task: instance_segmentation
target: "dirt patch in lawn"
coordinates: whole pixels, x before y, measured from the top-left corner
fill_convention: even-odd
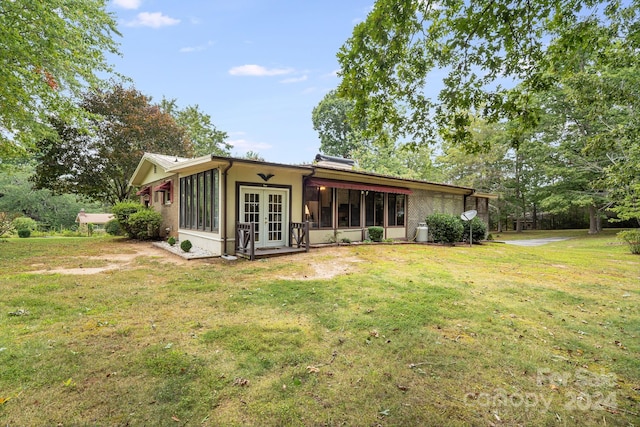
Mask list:
[[[346,254],[338,248],[323,248],[318,250],[296,256],[296,262],[301,262],[307,265],[304,271],[293,275],[281,276],[280,279],[291,280],[315,280],[330,279],[342,275],[353,274],[358,268],[358,264],[364,262],[364,260],[355,256],[343,256]],[[320,253],[323,257],[317,257]]]
[[[123,244],[123,248],[122,253],[97,256],[76,257],[80,267],[66,268],[62,267],[58,268],[52,268],[30,271],[29,274],[55,274],[82,275],[90,275],[102,273],[108,271],[129,268],[138,257],[150,257],[160,259],[164,262],[178,265],[187,264],[189,261],[178,256],[170,254],[166,251],[160,248],[154,246],[150,243],[131,242]],[[83,260],[90,264],[96,261],[105,261],[110,262],[106,265],[98,267],[82,267]],[[32,267],[37,267],[43,264],[37,264]]]

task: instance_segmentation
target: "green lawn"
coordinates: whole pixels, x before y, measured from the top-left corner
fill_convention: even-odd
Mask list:
[[[149,251],[150,244],[110,238],[11,239],[0,244],[0,424],[13,426],[76,425],[260,426],[305,425],[393,426],[418,425],[640,425],[640,259],[615,239],[615,231],[589,237],[584,231],[571,234],[572,239],[537,247],[521,247],[499,244],[451,247],[416,245],[353,245],[313,250],[309,253],[254,262],[216,260],[186,262],[173,255]],[[58,268],[89,272],[105,267],[96,274],[66,274]]]

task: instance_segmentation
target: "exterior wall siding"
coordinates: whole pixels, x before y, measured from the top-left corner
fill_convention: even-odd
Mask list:
[[[407,235],[409,240],[413,240],[416,235],[416,231],[419,223],[424,222],[427,216],[434,213],[446,213],[454,215],[460,215],[464,210],[464,196],[426,190],[414,190],[412,195],[408,197],[407,218]]]
[[[169,236],[178,237],[179,211],[179,182],[177,176],[175,175],[170,178],[172,185],[172,202],[167,204],[163,203],[163,196],[162,192],[156,192],[152,190],[152,192],[149,198],[150,202],[150,207],[161,214],[163,219],[160,228],[160,236],[167,239]],[[148,184],[153,188],[169,180],[165,178]]]

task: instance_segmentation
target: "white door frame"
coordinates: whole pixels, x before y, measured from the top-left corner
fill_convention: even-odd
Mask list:
[[[259,187],[247,185],[240,185],[239,192],[238,217],[240,222],[256,222],[255,248],[279,247],[288,246],[289,236],[289,210],[290,190],[286,188],[266,187]]]

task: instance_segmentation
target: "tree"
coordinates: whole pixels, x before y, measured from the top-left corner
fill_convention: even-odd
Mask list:
[[[518,132],[528,133],[538,125],[540,116],[536,103],[532,102],[534,95],[553,85],[556,75],[546,71],[577,56],[580,51],[594,44],[601,32],[584,31],[585,22],[593,23],[598,29],[609,28],[612,41],[630,42],[629,51],[638,46],[637,1],[622,8],[617,0],[600,1],[560,0],[509,3],[484,0],[470,2],[463,0],[377,0],[367,19],[355,27],[352,35],[338,53],[342,79],[338,94],[354,101],[353,118],[360,123],[366,123],[365,137],[375,139],[384,132],[390,132],[395,139],[404,138],[421,143],[433,143],[439,136],[474,151],[479,149],[469,128],[475,115],[494,123],[504,119],[513,122]],[[435,72],[445,72],[440,89],[433,80]],[[427,91],[435,86],[439,92],[436,100]],[[548,40],[561,40],[563,44],[551,48]],[[516,83],[518,89],[504,89]],[[515,134],[514,145],[521,139]]]
[[[28,0],[0,1],[0,105],[0,158],[5,158],[23,150],[52,130],[48,117],[52,114],[67,118],[81,113],[73,101],[89,86],[98,86],[101,82],[101,76],[112,72],[111,67],[106,63],[105,54],[118,54],[117,45],[112,38],[118,34],[114,17],[106,11],[107,0],[83,0],[71,2],[64,0],[32,1]]]
[[[361,169],[387,175],[400,176],[411,178],[434,179],[437,174],[431,160],[432,151],[430,147],[419,146],[415,144],[398,144],[391,137],[379,138],[377,144],[373,144],[363,136],[363,126],[353,125],[350,117],[355,104],[349,100],[339,97],[335,90],[329,92],[313,110],[312,115],[314,130],[318,131],[321,142],[320,151],[325,154],[356,160]]]
[[[263,162],[265,161],[263,157],[257,152],[250,150],[251,151],[247,151],[243,157],[243,158],[251,160],[259,161]]]
[[[71,194],[63,194],[55,195],[48,189],[34,189],[29,177],[34,173],[35,165],[31,160],[26,162],[7,165],[0,175],[0,188],[2,192],[0,196],[0,212],[5,212],[11,216],[26,216],[38,222],[41,228],[47,229],[51,228],[72,227],[75,223],[76,217],[80,210],[84,209],[88,212],[102,212],[102,205]]]
[[[312,110],[312,121],[314,130],[318,132],[321,142],[320,151],[326,155],[335,156],[352,159],[354,151],[361,147],[359,130],[359,128],[352,126],[349,115],[353,109],[354,103],[347,99],[339,97],[335,90],[329,91],[316,107]]]
[[[116,84],[109,91],[97,90],[86,93],[81,106],[92,118],[86,123],[65,122],[57,117],[50,119],[57,132],[56,136],[40,140],[37,144],[37,162],[36,172],[32,179],[36,188],[47,188],[58,193],[73,193],[111,204],[128,199],[132,190],[128,183],[144,152],[160,152],[168,155],[185,156],[191,155],[191,147],[184,131],[169,114],[162,112],[158,106],[150,104],[149,98],[135,89]],[[90,132],[83,130],[89,128]]]
[[[192,106],[188,106],[182,110],[177,107],[177,101],[174,99],[169,100],[163,99],[160,104],[162,111],[170,114],[179,126],[183,127],[189,139],[194,151],[194,155],[198,156],[209,155],[217,155],[222,156],[229,155],[231,146],[224,141],[229,137],[226,132],[218,130],[212,122],[210,115],[201,111],[198,105]]]
[[[640,220],[640,208],[638,187],[640,182],[637,172],[640,167],[640,158],[637,141],[640,134],[640,124],[636,115],[640,105],[637,94],[640,89],[640,76],[637,71],[640,65],[639,42],[633,38],[619,39],[618,33],[630,33],[624,26],[633,26],[633,21],[623,22],[612,28],[602,28],[594,19],[581,24],[579,35],[588,35],[592,43],[561,64],[555,64],[546,71],[555,75],[555,85],[546,90],[546,115],[551,118],[551,126],[545,126],[542,130],[555,145],[556,154],[547,165],[557,164],[553,173],[553,194],[547,201],[562,202],[566,205],[581,205],[589,208],[590,218],[590,234],[600,231],[604,211],[610,208],[623,220],[635,218]],[[549,45],[550,49],[563,52],[571,41],[560,38]]]

